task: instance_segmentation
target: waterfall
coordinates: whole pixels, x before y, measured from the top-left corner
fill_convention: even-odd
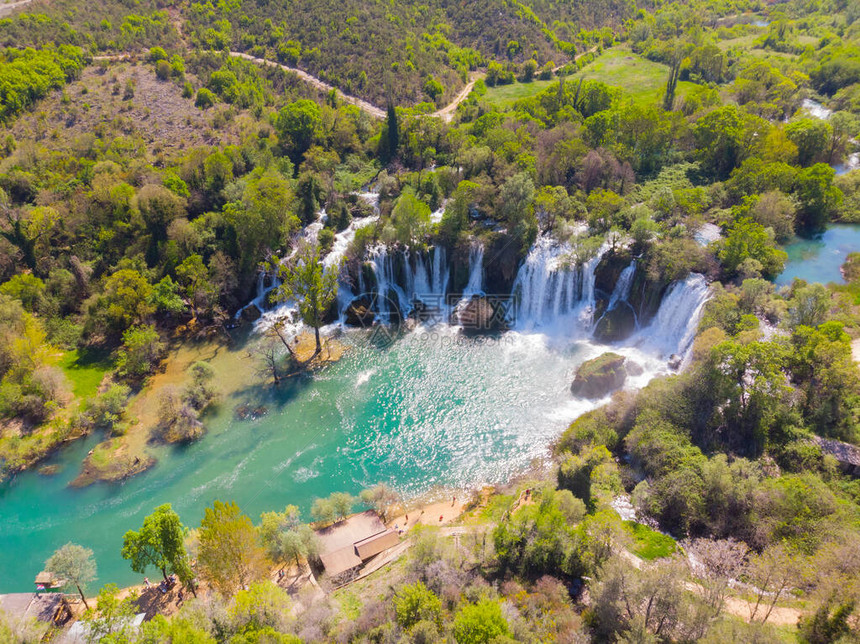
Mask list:
[[[333,266],[340,262],[344,257],[349,246],[355,238],[357,230],[378,220],[378,215],[353,220],[347,228],[335,235],[334,242],[331,250],[323,260],[324,266],[329,267]]]
[[[527,329],[552,323],[561,318],[577,314],[581,326],[590,328],[595,304],[594,282],[596,269],[607,249],[604,244],[595,256],[587,261],[581,267],[566,261],[570,248],[566,245],[561,245],[545,236],[535,244],[517,274],[512,293],[516,318],[514,322],[517,327]]]
[[[641,331],[643,343],[656,349],[664,357],[674,354],[685,356],[692,345],[704,307],[709,297],[709,288],[704,275],[692,273],[684,280],[676,281],[670,286],[661,303],[659,310],[650,325]]]
[[[431,285],[430,277],[423,253],[418,253],[415,257],[414,273],[413,278],[413,287],[415,297],[423,301],[429,299],[429,296],[433,295],[433,288]]]
[[[473,244],[470,250],[469,259],[469,279],[462,295],[462,300],[470,299],[474,295],[483,294],[483,267],[484,247],[480,244]]]
[[[606,311],[614,310],[619,302],[626,303],[631,289],[636,268],[636,262],[634,259],[620,274],[610,298]]]
[[[475,295],[483,295],[483,266],[484,248],[482,244],[473,244],[470,249],[469,258],[469,277],[468,282],[454,310],[458,320],[460,320],[460,314],[463,309],[472,299]]]
[[[855,152],[850,154],[844,162],[837,165],[833,166],[837,175],[843,175],[860,167],[860,153]]]
[[[436,245],[433,249],[433,258],[431,278],[431,293],[439,297],[443,300],[447,294],[449,278],[449,268],[446,259],[446,251],[444,247]]]
[[[400,308],[401,312],[411,310],[411,304],[410,300],[396,282],[393,261],[393,256],[385,245],[380,245],[371,249],[369,258],[376,281],[376,313],[383,322],[389,322],[389,293],[393,290],[397,299],[397,303]]]
[[[266,297],[271,289],[281,284],[275,276],[271,287],[266,287],[265,283],[266,281],[267,273],[261,270],[258,274],[257,279],[256,295],[249,303],[241,307],[234,315],[234,319],[240,319],[244,311],[254,305],[262,314],[265,310]]]
[[[357,197],[363,200],[370,205],[373,209],[376,215],[378,216],[380,212],[379,209],[380,195],[378,191],[366,191],[368,192],[355,193]]]
[[[593,316],[596,302],[595,297],[595,271],[605,253],[608,249],[607,245],[603,244],[593,258],[589,259],[583,266],[582,283],[582,304],[580,316],[582,320],[589,328],[593,327]]]
[[[721,238],[721,229],[717,225],[710,223],[703,223],[695,233],[694,236],[695,241],[701,246],[705,247]]]
[[[808,98],[804,98],[801,103],[802,108],[808,112],[813,118],[824,120],[829,119],[832,114],[832,111],[818,102]]]
[[[395,293],[397,306],[404,318],[414,310],[416,300],[420,300],[430,310],[446,312],[445,298],[449,280],[449,268],[444,247],[435,247],[431,250],[432,262],[428,268],[426,253],[407,250],[394,250],[381,245],[370,250],[369,259],[377,284],[377,313],[381,321],[389,323],[388,306],[388,298],[391,291]],[[397,260],[402,262],[402,279],[398,282]],[[366,290],[360,275],[361,293]],[[476,288],[480,289],[482,282],[478,280]],[[481,279],[480,273],[477,279]]]

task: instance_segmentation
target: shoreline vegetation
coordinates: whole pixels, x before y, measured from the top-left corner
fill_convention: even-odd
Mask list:
[[[500,487],[484,487],[473,491],[449,489],[435,490],[407,503],[392,500],[390,491],[379,497],[374,511],[380,513],[386,528],[398,531],[399,541],[365,566],[367,570],[343,582],[327,578],[313,549],[284,561],[267,561],[256,573],[255,581],[242,592],[255,592],[289,613],[292,620],[301,620],[305,613],[312,614],[315,602],[350,602],[356,593],[363,595],[391,585],[391,579],[409,578],[408,571],[430,553],[446,558],[450,556],[442,542],[460,543],[474,543],[470,548],[485,549],[488,535],[492,533],[498,549],[498,523],[522,521],[525,516],[542,511],[552,490],[544,480],[522,475]],[[141,613],[158,628],[205,606],[217,605],[222,588],[191,577],[177,581],[164,588],[146,578],[144,583],[121,588],[108,584],[98,595],[85,598],[86,607],[71,597],[70,614],[91,629],[105,628],[106,621],[116,633],[128,633],[127,627],[117,616]],[[600,529],[612,531],[612,549],[619,559],[643,573],[679,561],[678,553],[697,562],[703,545],[688,541],[681,543],[636,521],[603,518],[609,522]],[[802,618],[806,604],[790,595],[745,583],[722,589],[720,612],[729,619],[755,626],[758,608],[764,598],[768,611],[758,630],[776,637],[781,630],[793,628]],[[705,570],[698,570],[678,591],[690,597],[709,598],[714,578]],[[356,516],[347,513],[336,519],[323,519],[313,524],[315,530],[341,524]],[[259,530],[265,535],[268,515],[274,521],[280,513],[264,513]],[[196,553],[199,536],[195,530],[185,537]],[[597,609],[587,601],[585,616]],[[579,508],[566,510],[580,517]]]
[[[178,337],[171,342],[171,347],[143,388],[130,399],[126,413],[130,421],[124,434],[114,438],[109,437],[95,445],[83,461],[79,475],[70,483],[70,487],[84,487],[97,483],[116,483],[145,472],[157,463],[157,458],[147,450],[150,446],[169,445],[179,441],[166,439],[159,435],[158,396],[165,388],[181,385],[187,378],[188,369],[195,361],[204,360],[215,366],[219,384],[230,382],[243,389],[248,386],[247,378],[248,364],[253,358],[244,350],[236,350],[234,339],[229,343],[223,340],[191,341]],[[313,333],[301,332],[296,339],[295,352],[300,365],[295,372],[284,377],[312,373],[340,360],[348,348],[334,337],[325,338],[322,353],[315,355]],[[60,439],[31,451],[28,460],[19,468],[7,471],[7,476],[12,479],[18,473],[39,468],[42,475],[49,476],[56,474],[58,465],[41,465],[70,444],[89,436],[90,432],[65,432]],[[232,370],[232,374],[241,374],[242,382],[223,376]],[[218,391],[219,397],[230,398],[233,390]],[[259,385],[265,385],[265,378],[254,376]],[[239,344],[245,344],[248,340],[242,337]]]

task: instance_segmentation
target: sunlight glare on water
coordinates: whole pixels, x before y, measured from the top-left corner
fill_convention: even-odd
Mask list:
[[[569,388],[578,364],[608,349],[583,340],[570,341],[535,333],[510,332],[493,339],[468,339],[451,327],[441,326],[409,333],[382,350],[367,344],[365,331],[346,332],[344,340],[353,346],[343,359],[311,378],[300,379],[279,388],[241,386],[238,393],[226,396],[215,413],[206,417],[207,435],[192,446],[153,448],[159,462],[153,469],[121,484],[68,488],[94,438],[87,439],[61,452],[51,461],[63,467],[58,475],[48,478],[29,471],[0,490],[0,592],[27,590],[51,551],[70,540],[94,549],[99,567],[99,583],[129,584],[141,581],[119,556],[124,531],[137,528],[154,506],[170,501],[189,527],[199,524],[205,506],[217,499],[234,500],[256,521],[260,512],[298,504],[306,517],[312,500],[338,490],[353,493],[378,482],[388,483],[410,498],[441,487],[469,488],[506,481],[549,452],[548,447],[572,419],[599,403],[573,398]],[[631,348],[614,348],[641,363],[647,372],[630,382],[640,387],[664,364]],[[242,403],[267,407],[268,414],[253,420],[236,420],[233,409]]]

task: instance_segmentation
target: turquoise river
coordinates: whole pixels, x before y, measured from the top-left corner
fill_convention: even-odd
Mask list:
[[[68,488],[96,437],[73,444],[53,457],[61,469],[54,477],[25,472],[0,490],[0,592],[32,590],[34,577],[53,550],[69,540],[93,548],[100,573],[93,589],[104,583],[133,584],[142,581],[119,556],[124,531],[136,528],[155,505],[170,501],[188,526],[198,526],[205,506],[217,499],[234,500],[256,521],[261,512],[294,503],[306,514],[313,499],[337,491],[357,492],[380,481],[393,485],[407,498],[446,488],[461,489],[506,481],[549,453],[547,448],[572,419],[596,403],[574,399],[568,387],[578,364],[606,349],[585,341],[555,340],[545,335],[510,332],[494,340],[468,340],[448,326],[407,335],[386,349],[368,346],[361,332],[347,333],[347,341],[355,345],[343,359],[312,378],[276,389],[258,386],[226,396],[216,413],[206,417],[207,435],[190,446],[152,448],[159,461],[154,468],[121,484],[98,484],[82,489]],[[622,349],[647,368],[631,385],[643,385],[663,364],[635,349]],[[236,420],[234,410],[241,402],[267,406],[269,414],[254,420]],[[249,381],[254,366],[248,363]]]

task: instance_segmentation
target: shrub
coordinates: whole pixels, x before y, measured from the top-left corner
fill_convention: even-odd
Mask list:
[[[213,92],[206,88],[199,88],[195,101],[195,106],[201,109],[207,109],[213,106],[217,101],[217,97]]]

